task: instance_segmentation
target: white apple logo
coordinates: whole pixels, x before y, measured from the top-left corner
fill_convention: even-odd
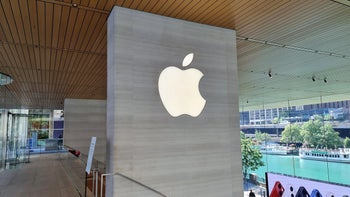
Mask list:
[[[189,115],[193,117],[197,117],[202,111],[205,105],[206,101],[201,95],[199,91],[199,80],[203,77],[203,73],[198,70],[193,68],[185,70],[182,70],[173,66],[171,66],[164,69],[160,74],[158,84],[159,91],[160,97],[165,108],[171,116],[176,117],[185,114]],[[192,62],[194,54],[190,53],[184,58],[182,66],[185,67],[189,65]]]

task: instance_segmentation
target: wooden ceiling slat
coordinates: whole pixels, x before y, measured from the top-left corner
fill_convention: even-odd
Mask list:
[[[95,27],[94,30],[90,36],[92,38],[94,38],[94,40],[92,40],[89,42],[87,42],[87,46],[85,50],[88,51],[93,51],[99,53],[106,53],[106,51],[96,51],[96,48],[93,46],[97,45],[95,44],[101,42],[101,35],[104,35],[107,30],[106,31],[107,26],[106,28],[107,19],[106,16],[102,15],[101,16],[101,17],[98,22],[97,22]],[[108,43],[103,43],[106,44]]]
[[[263,1],[252,1],[238,0],[240,1],[235,1],[235,18],[237,23],[238,23],[242,20],[249,18],[250,20],[252,17],[252,15],[256,14],[261,13],[260,10],[263,6],[264,7],[269,5],[265,2]],[[273,3],[275,3],[274,1]]]
[[[100,29],[102,31],[99,31],[97,37],[96,35],[96,40],[93,42],[91,42],[91,46],[88,47],[89,52],[90,51],[94,51],[98,53],[101,53],[106,54],[107,51],[100,47],[99,46],[103,45],[107,46],[107,39],[105,39],[106,37],[107,21],[106,21]]]
[[[237,28],[241,29],[242,33],[243,32],[252,28],[256,29],[255,28],[256,26],[263,27],[264,27],[264,31],[266,31],[266,28],[265,27],[269,26],[271,20],[278,22],[279,18],[272,18],[275,14],[279,15],[280,14],[284,14],[288,15],[288,11],[289,10],[297,9],[300,10],[300,14],[304,14],[303,9],[307,10],[307,8],[305,7],[300,7],[300,9],[296,8],[287,4],[282,4],[281,7],[272,7],[275,9],[267,8],[269,9],[267,13],[258,17],[257,18],[257,19],[253,21],[250,18],[250,24],[245,24],[245,26],[241,26],[238,24],[237,23]],[[274,31],[278,30],[280,29],[276,26],[274,29]],[[255,32],[252,36],[256,35],[257,32]],[[284,9],[288,6],[288,10]],[[287,21],[283,20],[282,22],[284,23]],[[279,6],[277,3],[275,6]],[[262,38],[265,35],[261,35]],[[246,21],[247,23],[249,22],[247,21]],[[257,30],[258,29],[254,30],[257,31]]]
[[[35,45],[39,45],[39,36],[37,20],[38,16],[37,15],[37,8],[36,1],[34,0],[29,0],[28,3],[28,9],[30,22],[30,26],[29,28],[31,32],[32,37],[31,38],[31,44]]]
[[[116,6],[116,0],[105,0],[107,1],[105,5],[104,10],[111,11],[114,6],[115,4]]]
[[[32,46],[26,46],[28,47],[23,47],[23,48],[26,52],[25,51],[26,60],[26,64],[24,65],[21,66],[29,67],[31,68],[36,67],[35,64],[35,58],[34,51]]]
[[[163,6],[167,1],[168,0],[158,0],[156,4],[154,5],[150,11],[152,13],[153,13],[157,14],[158,12]]]
[[[170,14],[169,12],[169,15],[176,18],[181,18],[185,20],[190,20],[187,18],[191,17],[195,17],[193,16],[200,14],[200,11],[197,10],[199,10],[207,4],[209,2],[201,0],[203,1],[191,1],[183,7],[182,8],[175,11],[176,10],[172,10]]]
[[[90,59],[89,63],[90,65],[87,65],[87,68],[90,72],[87,74],[83,75],[79,75],[79,81],[81,81],[81,86],[88,86],[88,84],[90,84],[97,85],[92,83],[93,79],[97,78],[95,77],[100,77],[97,74],[98,70],[101,70],[101,67],[92,66],[94,67],[92,67],[90,66],[97,63],[98,59],[98,57],[94,56],[92,56],[88,59]],[[100,81],[99,84],[101,83]]]
[[[227,2],[225,1],[220,1],[219,5],[216,5],[214,1],[213,2],[206,4],[199,8],[196,12],[197,13],[190,12],[192,13],[190,17],[188,17],[188,20],[201,23],[201,20],[203,20],[203,17],[208,15],[209,13],[209,16],[211,12],[224,2]],[[177,13],[173,13],[179,18],[182,18],[181,13],[180,15],[178,11]]]
[[[136,8],[135,9],[140,11],[144,11],[144,10],[147,6],[152,0],[142,0],[144,1],[140,1],[140,2]]]
[[[38,49],[40,49],[35,51],[38,52],[39,58],[38,62],[40,63],[37,70],[35,71],[37,72],[41,70],[45,69],[45,62],[46,64],[45,57],[45,47],[47,46],[46,43],[46,22],[45,3],[43,2],[37,2],[37,20],[38,28],[39,36],[38,34],[39,40],[39,45]],[[44,80],[42,75],[40,74],[35,74],[37,81],[42,81]],[[35,89],[34,92],[39,92],[38,87],[33,88]]]
[[[70,15],[70,7],[62,6],[61,15],[60,25],[59,26],[58,43],[57,47],[61,49],[63,49],[65,47],[64,44],[68,39],[66,36],[68,31],[68,26]]]
[[[68,2],[67,3],[75,4],[79,4],[80,2],[80,0],[64,0]]]
[[[21,19],[23,22],[23,28],[24,32],[25,40],[24,44],[31,45],[33,44],[32,39],[32,34],[30,22],[30,18],[28,8],[28,2],[26,1],[19,3],[19,8],[21,15]]]
[[[133,4],[133,0],[124,0],[121,6],[124,7],[131,8],[129,7]]]
[[[185,0],[176,0],[178,1],[174,1],[171,6],[168,6],[166,10],[162,13],[165,16],[173,17],[176,15],[171,13],[173,13],[177,10],[182,10],[182,8],[187,6],[187,5],[192,2],[191,1]]]
[[[83,50],[84,46],[85,46],[86,49],[87,42],[90,42],[91,37],[88,37],[88,33],[92,31],[93,31],[93,29],[89,29],[91,25],[91,21],[95,21],[96,23],[96,18],[93,17],[94,13],[90,11],[87,11],[84,17],[84,21],[88,21],[90,22],[84,22],[82,26],[81,27],[78,39],[76,46],[76,49],[81,50]]]
[[[62,7],[64,6],[58,5],[54,5],[53,13],[54,13],[52,21],[52,34],[51,47],[56,48],[58,48],[58,43],[60,30],[62,25],[61,26],[62,20],[62,15],[61,17],[62,11]]]
[[[36,30],[32,30],[31,19],[31,17],[29,13],[30,6],[26,0],[25,2],[21,2],[19,5],[20,7],[23,24],[23,28],[25,31],[26,38],[25,39],[26,41],[25,46],[21,47],[23,48],[26,61],[26,64],[25,64],[21,66],[25,66],[36,67],[36,61],[33,47],[32,46],[34,45],[33,36],[33,32]],[[37,34],[36,37],[37,39]]]
[[[107,34],[103,35],[101,42],[100,42],[98,46],[97,44],[97,48],[96,51],[102,51],[106,52],[107,50]]]
[[[158,10],[155,12],[153,12],[159,15],[170,16],[167,14],[166,13],[169,9],[169,7],[171,7],[176,10],[177,8],[178,10],[178,5],[182,5],[180,4],[184,1],[182,0],[168,0],[163,4],[159,6],[161,7],[155,8]]]
[[[88,7],[96,9],[97,5],[99,2],[95,0],[90,0],[88,4]]]
[[[91,18],[90,22],[91,21],[86,28],[86,33],[83,38],[82,41],[80,50],[85,51],[87,50],[87,46],[92,42],[94,42],[96,37],[92,36],[97,34],[95,33],[99,31],[102,30],[97,28],[100,27],[101,27],[101,23],[104,24],[102,23],[106,20],[105,15],[98,13],[91,13],[92,20]]]
[[[140,5],[142,2],[143,1],[133,1],[131,5],[128,7],[131,9],[136,9],[137,10]]]
[[[0,54],[1,64],[0,71],[1,71],[8,74],[12,73],[11,70],[10,64],[11,66],[11,64],[8,58],[8,54],[7,54],[3,45],[0,45]]]
[[[34,55],[35,63],[35,65],[33,65],[37,68],[35,69],[40,69],[41,67],[41,57],[40,52],[41,52],[39,47],[37,46],[36,46],[33,48],[34,52],[35,57]]]
[[[88,6],[90,2],[90,0],[80,0],[80,3],[77,3],[82,6],[88,7]]]
[[[64,75],[64,79],[65,83],[72,84],[74,83],[76,87],[80,85],[80,81],[79,81],[76,79],[80,76],[74,76],[78,73],[74,72],[79,65],[76,63],[74,62],[78,60],[76,59],[81,59],[82,54],[80,53],[73,53],[69,62],[70,65],[74,65],[73,67],[71,66],[69,67],[65,76]],[[67,91],[67,88],[65,87],[63,87],[64,91]]]
[[[213,7],[213,9],[209,12],[206,13],[206,16],[208,16],[204,19],[202,19],[198,20],[202,23],[207,24],[215,24],[211,21],[218,21],[220,16],[220,12],[221,13],[226,10],[224,9],[229,9],[229,11],[233,12],[233,11],[230,6],[231,4],[232,6],[232,1],[228,0],[224,1],[222,1],[222,3],[218,5],[215,6],[217,7]]]
[[[302,35],[308,35],[311,33],[317,36],[318,32],[324,32],[325,29],[329,29],[331,30],[337,27],[342,21],[343,20],[337,17],[343,17],[346,24],[348,19],[346,14],[350,12],[347,11],[343,12],[335,12],[335,10],[329,9],[330,8],[323,10],[321,7],[318,12],[318,14],[326,14],[331,17],[325,19],[329,22],[324,22],[320,23],[320,19],[325,20],[320,17],[318,17],[315,19],[311,19],[309,23],[306,28],[305,26],[300,26],[296,24],[292,20],[290,23],[291,27],[295,27],[288,32],[282,30],[284,29],[280,28],[277,32],[281,33],[282,36],[278,37],[278,40],[288,43],[292,41],[293,42],[297,42],[297,41],[305,39]],[[309,18],[312,16],[308,15],[310,16],[305,16]],[[313,14],[316,15],[316,13]]]
[[[56,72],[58,76],[57,77],[57,82],[56,80],[55,84],[61,84],[57,90],[59,92],[63,92],[59,90],[62,90],[64,85],[63,82],[64,82],[63,77],[63,73],[67,73],[66,72],[64,68],[64,64],[65,60],[63,60],[63,57],[67,58],[67,54],[68,52],[66,51],[59,51],[58,53],[58,57],[60,60],[58,70],[58,72]]]
[[[72,35],[71,34],[70,44],[69,48],[78,50],[79,49],[77,45],[77,41],[79,38],[82,31],[82,26],[84,23],[84,21],[86,14],[87,11],[78,9],[78,16],[77,14],[76,20],[74,24],[74,27]]]
[[[95,8],[97,9],[104,10],[105,10],[106,5],[108,1],[109,0],[102,0],[98,1],[98,2]]]
[[[13,66],[17,67],[21,65],[21,63],[18,57],[18,53],[15,45],[11,44],[9,45],[3,45],[6,47],[4,47],[7,52],[9,58],[10,58],[14,61],[11,61],[11,65],[8,66]]]
[[[45,3],[45,11],[44,9],[45,17],[45,43],[44,47],[46,48],[49,47],[49,49],[52,45],[53,33],[53,16],[54,12],[53,5],[52,3]],[[45,63],[48,64],[48,62]]]
[[[77,17],[78,11],[76,8],[70,8],[69,11],[69,18],[67,22],[67,25],[65,33],[63,48],[66,49],[70,48],[71,42],[71,41],[73,38],[74,29]]]
[[[12,16],[12,15],[13,14],[8,12],[11,11],[10,7],[9,2],[5,1],[0,1],[0,6],[1,4],[0,11],[0,20],[1,28],[5,36],[5,40],[8,42],[14,43],[14,42],[19,40],[16,30],[15,26],[14,28],[15,23]]]
[[[10,5],[12,13],[15,23],[15,27],[19,38],[18,43],[22,43],[20,44],[26,43],[25,29],[23,27],[22,19],[21,14],[21,10],[20,12],[18,1],[14,0],[15,1],[11,1]]]
[[[151,11],[154,7],[154,5],[155,7],[157,3],[158,5],[158,1],[150,0],[152,1],[149,1],[145,8],[142,10],[146,12],[151,12]],[[117,3],[116,5],[118,5]]]
[[[202,23],[209,24],[216,26],[226,27],[233,28],[234,26],[234,2],[230,2],[229,0],[228,4],[225,5],[225,7],[218,9],[217,14],[216,12],[215,17],[209,18],[209,20],[202,21],[204,22]]]

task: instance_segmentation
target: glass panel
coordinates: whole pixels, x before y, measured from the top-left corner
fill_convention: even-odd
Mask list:
[[[250,184],[247,188],[245,184],[245,190],[254,189],[259,193],[259,189],[265,186],[265,172],[272,172],[311,179],[339,184],[350,185],[350,180],[345,175],[350,164],[350,145],[350,135],[348,131],[350,127],[349,104],[349,100],[337,101],[331,96],[321,96],[312,103],[314,104],[302,105],[297,101],[287,101],[278,108],[264,104],[258,109],[246,111],[243,110],[244,106],[241,105],[241,129],[245,134],[245,136],[251,138],[255,144],[251,146],[258,147],[262,155],[262,160],[264,165],[255,170],[250,170],[247,177]],[[284,188],[290,188],[287,184]]]

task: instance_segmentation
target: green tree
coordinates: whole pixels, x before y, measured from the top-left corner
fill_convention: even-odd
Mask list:
[[[267,133],[264,133],[258,130],[256,130],[255,133],[255,139],[258,143],[270,141],[271,140],[271,136]]]
[[[344,140],[343,145],[344,143],[344,148],[350,148],[350,138],[346,137]]]
[[[341,139],[338,132],[336,132],[330,124],[325,124],[323,125],[321,119],[317,119],[313,121],[311,120],[303,124],[301,128],[301,135],[303,136],[304,142],[305,143],[314,147],[318,147],[335,148],[341,146]]]
[[[342,144],[341,138],[339,137],[339,133],[334,130],[331,124],[325,124],[325,125],[321,127],[321,131],[322,135],[321,136],[320,145],[322,145],[326,147],[327,148],[336,148],[341,146]]]
[[[303,136],[301,134],[301,127],[297,124],[287,124],[282,132],[282,135],[281,142],[290,143],[303,142]]]
[[[320,119],[316,118],[315,120],[309,120],[309,121],[304,123],[301,128],[301,135],[303,136],[303,140],[304,144],[305,144],[316,147],[320,142],[322,134],[321,131],[322,123]]]
[[[249,170],[253,171],[256,170],[260,167],[265,165],[264,164],[262,160],[262,155],[258,148],[254,147],[254,146],[253,142],[251,138],[246,138],[243,133],[243,135],[242,134],[243,132],[241,130],[241,145],[242,159],[243,175],[246,180],[246,178]]]

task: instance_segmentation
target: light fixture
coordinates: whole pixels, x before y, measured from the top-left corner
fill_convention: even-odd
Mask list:
[[[316,81],[315,76],[312,76],[312,81],[315,82]]]
[[[1,71],[0,73],[0,85],[7,85],[13,82],[13,80],[11,76],[3,73]]]

